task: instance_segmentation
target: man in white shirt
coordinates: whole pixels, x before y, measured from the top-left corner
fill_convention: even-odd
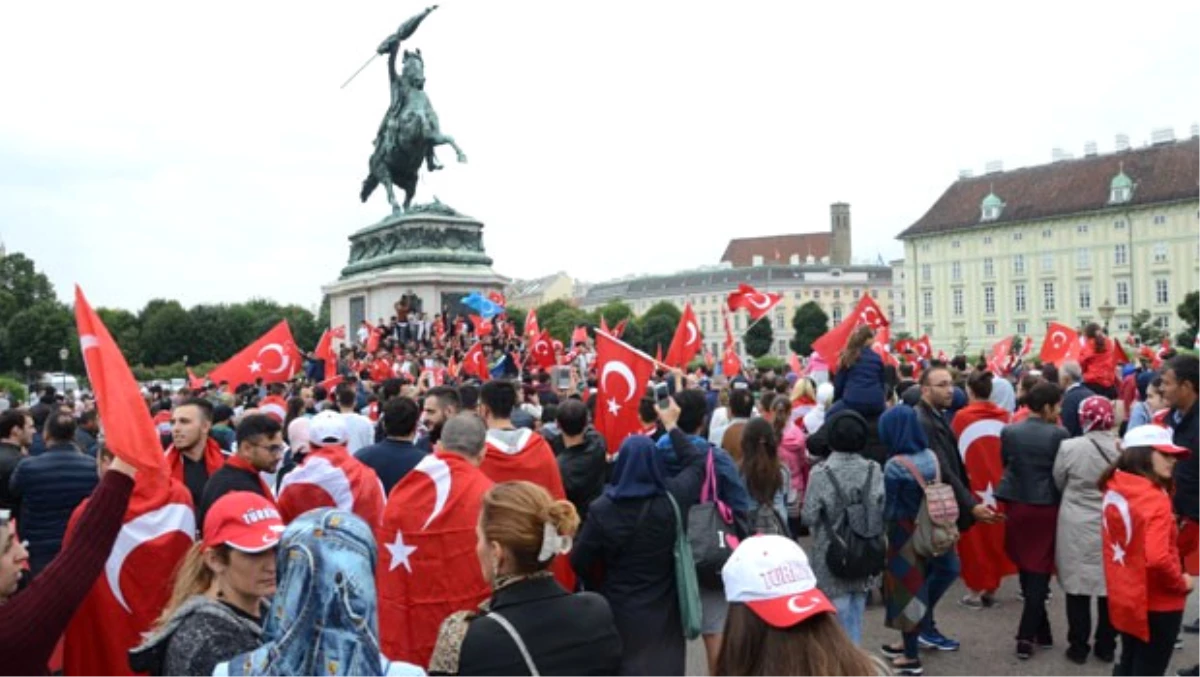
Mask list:
[[[336,394],[339,411],[345,421],[348,434],[346,444],[348,451],[353,455],[358,449],[374,444],[374,426],[368,418],[355,412],[354,408],[357,394],[352,384],[340,384],[337,388]]]

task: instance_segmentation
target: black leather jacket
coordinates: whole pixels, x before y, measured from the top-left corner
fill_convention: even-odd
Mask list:
[[[1056,505],[1061,501],[1061,495],[1053,479],[1053,467],[1061,442],[1070,437],[1066,429],[1038,418],[1032,417],[1019,423],[1007,426],[1001,432],[1001,455],[1004,471],[999,488],[995,492],[996,498],[1006,501],[1036,505]]]

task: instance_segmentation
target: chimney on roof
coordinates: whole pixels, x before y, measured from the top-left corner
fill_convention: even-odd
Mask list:
[[[1085,157],[1092,157],[1097,155],[1097,143],[1094,141],[1087,141],[1084,146],[1084,153]]]
[[[958,179],[968,179],[973,177],[973,170],[969,169],[961,169],[958,173]]]
[[[985,173],[988,174],[1000,173],[1003,172],[1003,165],[1002,161],[998,160],[986,162],[985,169]]]
[[[1174,142],[1175,138],[1173,128],[1167,127],[1154,129],[1151,134],[1151,144],[1155,145]]]
[[[1115,138],[1115,149],[1117,152],[1130,150],[1129,136],[1126,134],[1117,134]]]

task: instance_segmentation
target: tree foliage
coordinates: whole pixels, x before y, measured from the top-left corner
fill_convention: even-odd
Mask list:
[[[812,350],[812,342],[829,330],[828,317],[816,302],[809,301],[796,309],[792,320],[793,336],[789,343],[791,350],[799,355],[808,356]]]
[[[1131,333],[1139,339],[1144,344],[1158,344],[1164,331],[1151,322],[1152,315],[1150,310],[1142,310],[1135,314],[1131,319]]]
[[[681,310],[669,302],[660,302],[649,308],[640,318],[638,323],[641,332],[640,343],[633,343],[630,339],[631,344],[649,354],[653,356],[660,345],[665,356],[673,339],[682,314]]]
[[[743,341],[746,351],[752,356],[756,358],[762,357],[770,352],[774,340],[772,327],[769,319],[765,318],[762,320],[753,324],[746,333]]]
[[[78,341],[75,337],[73,317],[66,307],[53,300],[42,300],[17,312],[8,321],[5,333],[5,355],[11,356],[9,366],[14,369],[24,370],[24,357],[31,357],[33,371],[58,371],[63,367],[58,352],[65,347],[73,355],[78,355]]]
[[[1176,342],[1179,347],[1191,349],[1194,345],[1197,334],[1200,330],[1200,291],[1192,291],[1186,295],[1184,301],[1177,306],[1177,314],[1188,326],[1176,336]]]

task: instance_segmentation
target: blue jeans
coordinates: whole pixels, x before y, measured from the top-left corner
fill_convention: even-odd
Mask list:
[[[864,591],[849,593],[835,597],[830,600],[836,609],[838,621],[852,641],[857,645],[861,645],[861,637],[862,623],[868,594]]]
[[[928,588],[928,605],[927,610],[921,622],[920,632],[928,634],[935,631],[934,610],[939,600],[958,578],[961,570],[960,561],[956,552],[952,550],[942,555],[929,559],[926,572],[926,584]]]

